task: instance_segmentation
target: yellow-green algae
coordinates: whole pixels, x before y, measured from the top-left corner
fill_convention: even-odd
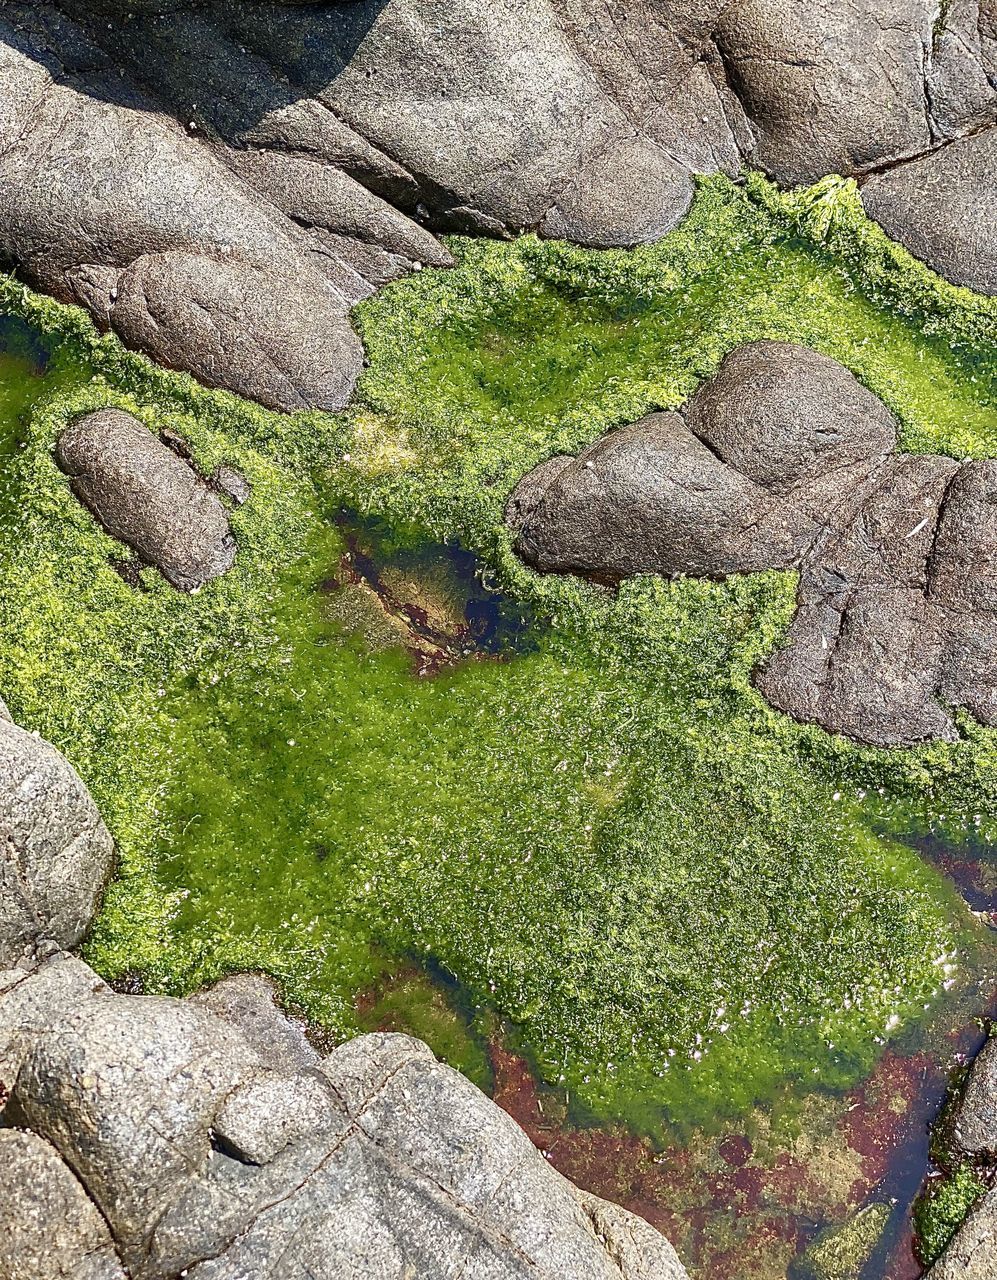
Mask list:
[[[263,967],[337,1036],[357,1029],[354,1001],[394,956],[430,959],[457,977],[471,1000],[514,1020],[541,1068],[595,1116],[621,1116],[653,1132],[666,1112],[692,1123],[755,1104],[787,1078],[837,1087],[867,1071],[884,1037],[920,1015],[965,947],[981,945],[947,884],[911,851],[873,831],[867,809],[987,830],[997,810],[996,735],[964,721],[964,739],[896,753],[863,749],[772,712],[751,687],[750,671],[780,638],[793,611],[793,575],[769,573],[718,583],[637,578],[615,596],[570,579],[542,579],[516,561],[501,522],[504,500],[519,476],[551,453],[577,449],[615,425],[682,402],[736,344],[763,337],[802,341],[843,361],[899,415],[907,449],[997,454],[997,305],[940,283],[862,219],[855,194],[841,183],[789,198],[753,180],[746,191],[720,178],[704,184],[687,223],[660,244],[628,253],[587,251],[526,238],[510,243],[454,240],[455,271],[420,273],[357,310],[371,362],[350,412],[280,417],[158,369],[95,333],[86,318],[6,282],[1,300],[48,333],[59,375],[44,384],[5,478],[12,501],[1,503],[0,688],[18,719],[65,749],[90,786],[117,840],[121,866],[87,953],[108,978],[140,972],[147,990],[183,992],[233,967]],[[245,471],[253,498],[231,516],[240,548],[235,569],[193,596],[179,595],[148,569],[137,592],[107,564],[121,549],[97,530],[51,461],[52,439],[74,414],[111,403],[187,437],[205,471],[223,460]],[[525,651],[419,682],[401,650],[374,651],[327,614],[315,589],[343,551],[333,516],[343,506],[385,520],[400,547],[455,540],[478,556],[485,577],[537,622]]]

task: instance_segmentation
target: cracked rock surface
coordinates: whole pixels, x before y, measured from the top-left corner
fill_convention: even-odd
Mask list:
[[[283,4],[228,0],[172,5],[163,0],[60,0],[60,4],[0,0],[0,258],[37,288],[87,307],[99,325],[165,364],[283,411],[341,408],[362,367],[362,350],[348,319],[352,304],[417,266],[450,264],[440,232],[504,235],[529,230],[594,246],[629,246],[657,239],[676,225],[691,204],[696,174],[737,174],[745,162],[790,185],[838,172],[859,177],[868,209],[890,233],[952,281],[997,292],[992,166],[997,108],[997,13],[991,0],[854,0],[687,0],[668,6],[645,0],[361,0]]]
[[[321,1058],[282,1017],[265,982],[244,976],[191,1000],[114,995],[83,963],[59,951],[0,973],[0,1096],[5,1097],[0,1208],[0,1273],[49,1280],[69,1275],[94,1280],[164,1280],[184,1272],[194,1280],[340,1280],[347,1275],[372,1280],[546,1280],[685,1280],[685,1272],[665,1239],[640,1219],[577,1190],[551,1168],[515,1123],[459,1074],[439,1063],[422,1043],[399,1035],[364,1035]],[[49,1214],[58,1217],[48,1248],[41,1247],[39,1233]]]
[[[593,245],[632,245],[657,238],[677,224],[690,204],[695,173],[737,173],[745,158],[783,181],[809,180],[829,171],[864,173],[978,129],[993,118],[993,34],[977,5],[955,4],[941,21],[927,0],[891,0],[891,7],[826,0],[804,19],[798,5],[692,0],[667,8],[642,0],[618,9],[586,0],[356,0],[343,4],[166,3],[32,4],[0,2],[0,69],[6,93],[0,116],[0,254],[36,287],[89,308],[99,324],[160,361],[279,409],[339,408],[348,398],[361,365],[361,349],[347,319],[350,305],[417,264],[446,265],[451,258],[434,233],[453,230],[495,234],[528,229]],[[882,196],[871,208],[890,207],[892,231],[917,250],[924,238],[910,200]],[[937,180],[966,185],[962,170],[947,162]],[[942,253],[932,263],[959,278]]]
[[[129,413],[108,408],[80,417],[61,434],[55,450],[60,467],[70,476],[73,492],[97,519],[105,531],[134,550],[143,561],[158,568],[174,587],[190,591],[230,569],[237,550],[223,503],[191,465]]]
[[[65,758],[53,747],[0,715],[0,965],[9,966],[26,947],[41,937],[54,939],[66,949],[81,943],[112,871],[113,843],[84,784]]]
[[[797,718],[875,745],[903,745],[955,734],[952,708],[965,706],[982,724],[997,725],[997,463],[896,453],[897,424],[885,406],[836,361],[793,343],[759,342],[736,349],[680,413],[659,413],[608,435],[576,457],[553,458],[524,477],[510,499],[506,513],[522,558],[542,572],[571,572],[611,584],[637,572],[718,577],[767,569],[799,569],[797,611],[785,645],[757,674],[758,686],[772,704]]]

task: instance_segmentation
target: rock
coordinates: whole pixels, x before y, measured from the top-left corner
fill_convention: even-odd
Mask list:
[[[790,344],[761,342],[735,350],[680,413],[657,414],[605,437],[574,458],[551,458],[522,479],[510,499],[505,516],[522,558],[542,572],[573,572],[610,584],[637,572],[719,577],[764,569],[798,568],[798,607],[785,644],[757,673],[757,685],[774,707],[872,745],[891,746],[957,736],[949,707],[966,706],[983,724],[997,723],[997,464],[895,454],[897,425],[889,411],[844,368],[820,354]]]
[[[988,295],[997,294],[997,196],[993,176],[997,162],[997,129],[992,128],[974,136],[957,141],[870,178],[861,187],[862,200],[868,214],[892,237],[948,280]]]
[[[56,453],[60,467],[69,474],[74,493],[95,516],[107,533],[129,545],[145,562],[155,565],[176,588],[190,591],[230,569],[237,551],[223,504],[188,464],[137,420],[120,410],[110,409],[88,414],[70,425],[59,438]]]
[[[18,1148],[4,1171],[14,1207],[0,1257],[31,1258],[38,1222],[20,1209],[43,1196],[46,1206],[60,1205],[60,1230],[69,1241],[89,1233],[94,1272],[52,1272],[105,1279],[160,1280],[185,1272],[193,1279],[376,1280],[434,1280],[459,1275],[465,1280],[578,1280],[687,1280],[673,1249],[648,1224],[577,1190],[549,1166],[511,1119],[461,1076],[438,1063],[425,1046],[404,1036],[361,1036],[317,1064],[313,1055],[301,1056],[296,1031],[280,1026],[270,990],[257,978],[232,978],[192,1001],[115,995],[70,956],[56,955],[0,977],[0,1059],[10,1094],[2,1119],[25,1131],[0,1140]],[[237,1029],[233,1018],[268,1049],[261,1058]],[[290,1052],[269,1053],[274,1044],[295,1045]]]
[[[115,329],[126,342],[213,385],[260,398],[275,409],[338,408],[346,401],[361,364],[361,347],[346,318],[351,299],[336,286],[346,266],[315,255],[296,224],[262,200],[207,149],[138,94],[103,71],[71,72],[82,46],[92,49],[88,63],[99,64],[100,49],[64,20],[22,34],[2,21],[7,9],[0,9],[0,71],[7,91],[0,115],[0,184],[17,198],[0,203],[0,256],[16,265],[26,280],[64,300],[85,304],[102,327]]]
[[[210,482],[216,490],[231,500],[235,506],[240,506],[249,500],[252,492],[252,487],[246,478],[236,469],[226,465],[220,465],[209,478]]]
[[[126,1280],[105,1221],[53,1147],[33,1134],[0,1129],[0,1276],[39,1280]]]
[[[24,949],[43,939],[53,939],[65,948],[79,945],[88,930],[113,867],[113,843],[84,784],[64,757],[53,747],[4,718],[0,723],[0,964],[11,967]]]
[[[329,309],[327,288],[316,281],[293,281],[267,270],[187,253],[163,253],[138,257],[119,277],[107,313],[112,326],[126,344],[145,352],[168,367],[189,371],[206,385],[234,389],[268,407],[288,412],[310,408],[338,411],[347,403],[362,365],[362,347],[337,308]]]
[[[809,1245],[802,1257],[799,1267],[800,1280],[860,1280],[863,1269],[871,1257],[892,1215],[892,1206],[883,1202],[875,1202],[861,1209],[842,1225],[830,1229]]]
[[[961,1097],[956,1105],[951,1126],[951,1145],[962,1155],[997,1162],[997,1041],[989,1040],[974,1061]]]
[[[997,1264],[997,1189],[992,1189],[970,1213],[965,1222],[946,1249],[942,1257],[925,1276],[925,1280],[992,1280]]]
[[[746,158],[785,184],[808,184],[829,173],[861,174],[928,151],[939,138],[967,133],[994,112],[997,96],[985,72],[976,4],[938,5],[932,0],[823,0],[803,7],[790,0],[735,0],[721,16],[715,37],[731,83],[756,131],[757,139]]]
[[[307,1039],[303,1023],[289,1017],[278,1005],[275,987],[269,979],[259,974],[241,973],[232,975],[190,997],[191,1002],[207,1010],[239,1031],[266,1066],[272,1070],[289,1070],[319,1065],[320,1056]]]

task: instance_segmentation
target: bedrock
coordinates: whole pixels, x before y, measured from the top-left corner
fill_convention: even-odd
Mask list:
[[[0,1088],[7,1099],[0,1131],[0,1274],[46,1280],[164,1280],[182,1274],[193,1280],[344,1280],[623,1280],[686,1280],[686,1273],[666,1240],[642,1220],[576,1189],[553,1170],[512,1120],[458,1073],[439,1063],[422,1043],[402,1035],[362,1035],[322,1059],[273,1004],[273,994],[262,979],[233,978],[194,1000],[117,995],[81,962],[57,950],[0,975]]]
[[[347,402],[362,365],[362,350],[348,318],[352,304],[414,268],[451,262],[440,233],[507,235],[527,230],[592,246],[630,246],[659,238],[679,222],[691,203],[696,175],[759,167],[783,184],[808,182],[834,171],[859,177],[869,211],[897,238],[954,282],[997,293],[993,168],[997,106],[997,18],[993,0],[965,0],[939,7],[934,0],[776,0],[687,0],[671,6],[644,0],[609,6],[595,0],[349,0],[338,4],[62,0],[59,5],[0,0],[0,258],[36,288],[87,307],[99,325],[161,362],[280,410],[337,409]]]
[[[638,573],[714,577],[772,569],[798,569],[797,611],[784,645],[755,676],[769,703],[795,717],[874,745],[893,746],[957,736],[952,709],[964,706],[983,724],[997,725],[997,463],[897,453],[898,424],[884,405],[836,361],[794,343],[760,342],[737,348],[681,411],[655,414],[604,437],[576,457],[554,457],[525,476],[510,498],[506,513],[522,558],[542,572],[574,573],[611,584]]]

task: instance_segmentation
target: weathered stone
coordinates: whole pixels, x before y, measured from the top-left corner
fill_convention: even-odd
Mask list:
[[[190,997],[191,1002],[209,1011],[238,1030],[266,1066],[272,1070],[289,1070],[319,1065],[320,1056],[307,1039],[303,1023],[290,1017],[279,1007],[273,982],[261,974],[241,973],[230,976]]]
[[[229,569],[233,563],[236,549],[223,505],[190,465],[129,414],[111,408],[83,416],[63,432],[56,447],[59,464],[70,476],[73,490],[110,535],[126,543],[179,589],[192,590]]]
[[[5,719],[0,719],[0,964],[12,966],[24,948],[43,938],[56,940],[63,947],[76,946],[86,934],[112,869],[113,843],[83,782],[62,755],[47,743]]]
[[[991,295],[997,294],[997,186],[992,179],[997,165],[997,127],[963,139],[868,179],[861,188],[865,209],[891,236],[951,282]]]
[[[863,174],[929,151],[938,140],[965,135],[996,115],[997,93],[986,72],[978,4],[961,0],[941,8],[932,0],[823,0],[803,7],[792,0],[736,0],[723,11],[715,35],[731,83],[756,131],[758,141],[747,149],[747,159],[786,184],[810,183],[828,173]]]
[[[993,1161],[997,1159],[997,1041],[991,1040],[983,1048],[974,1062],[961,1097],[956,1104],[951,1127],[951,1143],[961,1154]]]
[[[734,351],[680,413],[658,414],[604,437],[577,457],[551,458],[521,480],[505,512],[522,557],[542,572],[574,572],[611,584],[635,572],[719,577],[769,568],[799,568],[798,609],[785,643],[757,674],[757,685],[773,705],[798,718],[871,744],[898,745],[957,735],[949,708],[964,706],[985,724],[997,724],[997,466],[990,461],[959,464],[945,457],[896,455],[897,424],[888,410],[843,367],[816,352],[784,343],[759,342]]]
[[[0,1129],[0,1276],[16,1280],[126,1280],[107,1225],[75,1177],[52,1146],[34,1134]]]
[[[268,1051],[295,1041],[259,978],[231,979],[193,1001],[114,995],[78,961],[58,954],[0,976],[0,1081],[11,1094],[2,1118],[29,1131],[15,1138],[30,1156],[31,1196],[63,1197],[66,1233],[94,1229],[93,1257],[108,1268],[78,1273],[87,1280],[119,1280],[114,1249],[132,1280],[164,1280],[185,1272],[195,1280],[338,1280],[347,1275],[373,1280],[579,1280],[687,1280],[680,1262],[660,1234],[631,1215],[577,1191],[547,1164],[514,1122],[460,1075],[438,1063],[425,1046],[404,1036],[361,1036],[319,1063],[297,1050]],[[0,1257],[29,1258],[37,1240],[36,1222],[15,1212]],[[264,1061],[236,1029],[236,1022],[268,1045]],[[22,1165],[14,1163],[12,1178],[21,1185]]]

